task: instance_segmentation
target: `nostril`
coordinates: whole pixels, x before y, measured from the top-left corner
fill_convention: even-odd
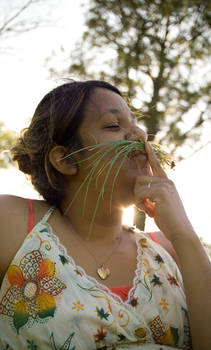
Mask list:
[[[133,133],[130,133],[126,135],[126,139],[129,140],[133,141],[138,140],[138,135],[137,135]]]
[[[138,140],[146,142],[147,140],[147,133],[143,130],[137,126],[137,127],[134,128],[127,133],[127,139],[132,141],[136,141]]]

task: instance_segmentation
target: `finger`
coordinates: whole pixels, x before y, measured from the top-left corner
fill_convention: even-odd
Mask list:
[[[151,146],[147,141],[145,144],[145,149],[147,153],[148,157],[148,160],[152,170],[153,174],[153,176],[157,176],[163,178],[168,178],[165,172],[161,166]]]
[[[136,202],[137,203],[138,203],[146,199],[150,199],[151,201],[155,202],[155,198],[156,196],[155,191],[155,187],[157,187],[158,186],[154,183],[153,185],[152,183],[146,184],[141,184],[137,182],[135,185],[134,191]]]
[[[150,164],[148,160],[147,162],[147,166],[146,167],[147,171],[147,175],[152,176],[153,176],[152,170]]]
[[[166,178],[160,177],[158,177],[153,175],[149,176],[150,175],[141,175],[136,178],[136,183],[141,186],[145,186],[146,185],[150,187],[149,184],[161,184],[165,183],[168,179],[165,177]]]
[[[161,178],[157,179],[159,178],[149,177],[147,178],[152,179],[148,182],[146,182],[147,177],[144,177],[144,181],[142,181],[142,177],[140,175],[139,179],[136,180],[134,188],[135,202],[136,204],[146,199],[148,199],[152,202],[156,204],[161,203],[171,192],[172,185],[172,181],[168,179]]]
[[[156,201],[153,201],[153,189],[152,189],[146,185],[144,186],[137,186],[135,189],[135,205],[146,213],[151,217],[155,217],[156,213],[156,209],[155,207]]]

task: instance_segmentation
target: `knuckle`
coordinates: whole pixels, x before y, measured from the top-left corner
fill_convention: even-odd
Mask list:
[[[174,183],[171,179],[167,179],[167,181],[168,185],[174,187]]]

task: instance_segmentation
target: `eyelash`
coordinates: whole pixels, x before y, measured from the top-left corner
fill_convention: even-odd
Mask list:
[[[112,124],[114,125],[106,126],[106,128],[112,128],[110,129],[114,128],[113,129],[117,128],[120,129],[120,126],[117,124]]]

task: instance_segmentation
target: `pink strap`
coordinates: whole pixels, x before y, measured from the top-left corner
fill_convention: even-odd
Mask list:
[[[160,244],[159,240],[157,238],[154,233],[150,232],[147,234],[149,234],[153,241],[157,243],[158,244]]]
[[[27,234],[30,233],[34,225],[33,220],[33,207],[32,200],[28,198],[27,197],[29,208],[29,216],[28,227]]]

